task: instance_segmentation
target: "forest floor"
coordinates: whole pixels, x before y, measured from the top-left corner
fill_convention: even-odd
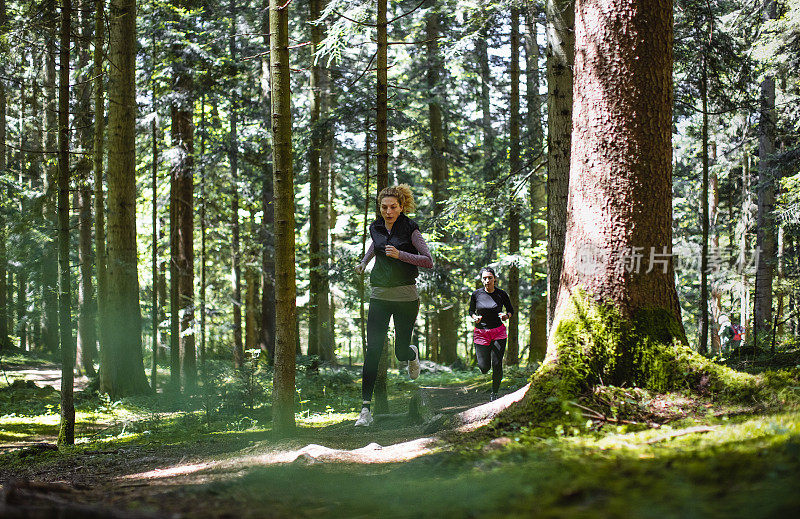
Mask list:
[[[328,369],[298,376],[298,429],[290,438],[276,438],[270,431],[266,392],[270,372],[254,368],[234,392],[223,368],[211,373],[214,395],[190,398],[166,394],[111,403],[85,386],[77,395],[77,445],[53,449],[58,427],[58,394],[54,389],[53,364],[4,359],[7,381],[0,378],[0,513],[36,506],[41,510],[66,510],[101,517],[489,517],[761,517],[796,516],[800,511],[800,385],[798,381],[799,351],[772,357],[772,363],[790,369],[784,391],[771,401],[735,402],[684,392],[656,395],[630,388],[600,388],[557,423],[505,431],[432,429],[429,424],[413,424],[407,415],[411,396],[421,392],[427,398],[426,415],[461,413],[487,404],[488,377],[473,371],[453,371],[434,366],[415,383],[396,370],[389,371],[390,410],[370,428],[353,428],[358,402],[358,369]],[[509,368],[501,393],[509,396],[526,383],[530,370]],[[761,373],[771,362],[753,359],[738,367]]]

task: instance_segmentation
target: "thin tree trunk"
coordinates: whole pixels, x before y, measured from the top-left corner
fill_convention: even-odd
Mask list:
[[[567,201],[570,173],[570,157],[573,103],[573,66],[575,54],[575,40],[574,27],[575,23],[574,0],[546,0],[547,31],[547,73],[548,95],[547,99],[548,127],[547,143],[548,163],[547,183],[548,271],[548,310],[547,314],[548,336],[551,332],[559,288],[564,251],[567,217]]]
[[[321,57],[319,84],[321,96],[320,102],[321,142],[319,167],[320,185],[320,213],[319,217],[320,261],[320,279],[318,303],[319,334],[320,340],[319,350],[321,360],[330,363],[336,363],[334,334],[333,333],[333,306],[331,302],[329,267],[330,260],[329,229],[331,202],[329,198],[331,191],[328,186],[333,177],[331,169],[334,149],[334,143],[333,122],[330,118],[332,101],[331,82],[331,72]],[[325,10],[327,1],[315,0],[320,2],[319,10],[320,14]]]
[[[41,340],[46,351],[53,353],[57,352],[59,347],[58,313],[58,289],[57,285],[58,253],[57,237],[55,232],[58,227],[58,221],[56,204],[57,192],[57,162],[51,154],[45,156],[45,196],[43,208],[45,219],[51,224],[46,232],[50,241],[44,248],[42,267],[42,291]],[[58,111],[56,97],[56,44],[52,43],[45,51],[45,97],[46,101],[44,121],[45,131],[44,149],[49,152],[57,148],[58,124],[57,117]],[[55,42],[56,34],[56,0],[48,0],[44,3],[45,23],[49,35]]]
[[[702,107],[702,128],[701,147],[702,167],[701,190],[701,244],[700,287],[699,320],[700,334],[698,346],[698,352],[704,355],[708,353],[708,264],[709,242],[709,180],[708,175],[709,171],[708,150],[708,83],[705,56],[703,58],[700,87]]]
[[[534,3],[530,3],[525,11],[526,33],[526,62],[527,78],[526,87],[528,150],[527,156],[531,167],[535,167],[533,161],[542,154],[543,134],[541,120],[541,102],[539,94],[539,47],[537,39],[537,30],[536,17],[539,8]],[[530,283],[532,287],[529,322],[529,337],[528,364],[543,360],[547,346],[547,303],[546,294],[546,283],[543,278],[546,274],[547,267],[545,262],[532,262]],[[541,222],[546,220],[546,180],[542,174],[534,173],[529,180],[529,202],[531,210],[530,231],[532,249],[547,239],[547,228]]]
[[[84,71],[80,76],[80,83],[78,87],[78,108],[75,119],[80,146],[84,154],[79,157],[76,169],[78,180],[78,188],[76,192],[76,206],[79,216],[79,268],[80,278],[78,289],[79,318],[78,323],[78,342],[76,368],[90,377],[95,377],[94,361],[97,347],[96,318],[92,273],[94,261],[92,245],[92,201],[90,183],[91,162],[88,153],[92,146],[91,121],[91,93],[88,48],[82,47],[79,51],[78,69]],[[82,0],[79,5],[79,21],[83,41],[90,41],[92,24],[90,0]]]
[[[228,155],[231,172],[231,219],[232,241],[231,251],[233,300],[233,355],[234,367],[238,369],[242,368],[244,360],[244,354],[242,334],[242,306],[240,232],[239,215],[238,164],[238,97],[236,89],[232,87],[230,101],[230,128],[228,148]],[[230,0],[229,9],[230,21],[229,50],[232,63],[236,63],[236,44],[235,40],[236,26],[236,0]]]
[[[776,264],[776,223],[773,214],[776,200],[774,175],[769,171],[767,160],[775,151],[776,114],[775,109],[775,79],[773,74],[769,74],[761,83],[760,97],[759,138],[758,196],[757,201],[758,209],[756,226],[757,230],[757,259],[755,285],[754,322],[755,345],[766,344],[772,324],[773,277]],[[767,21],[777,19],[777,8],[775,0],[764,0],[763,9],[763,19]]]
[[[105,212],[103,181],[104,133],[105,135],[104,112],[103,58],[105,39],[105,15],[104,0],[95,0],[93,65],[94,125],[92,164],[93,169],[94,197],[95,262],[96,266],[97,290],[96,300],[97,308],[97,330],[100,354],[101,368],[107,357],[103,356],[106,343],[108,323],[106,314],[107,302],[107,269]]]
[[[511,85],[509,119],[509,139],[510,143],[509,158],[510,178],[515,181],[521,169],[519,126],[520,117],[519,68],[519,49],[520,45],[519,24],[520,13],[518,8],[511,8],[511,46],[510,81]],[[508,296],[515,311],[511,316],[508,323],[508,333],[507,350],[505,361],[509,365],[517,365],[519,361],[519,267],[516,260],[510,265],[508,277]],[[520,209],[515,196],[511,201],[509,217],[509,254],[516,256],[520,253]]]
[[[429,148],[432,185],[433,213],[435,219],[440,220],[444,204],[448,198],[448,166],[445,158],[446,146],[442,117],[442,102],[444,95],[441,83],[441,74],[442,66],[438,43],[440,31],[440,15],[434,6],[429,12],[426,25],[427,55],[427,82],[430,99],[428,105],[430,140]],[[442,258],[437,258],[438,267],[436,274],[439,289],[438,320],[443,325],[439,327],[441,361],[446,364],[451,364],[457,361],[457,346],[458,342],[457,327],[459,322],[455,310],[455,304],[448,274],[449,269]],[[445,229],[439,228],[440,239],[444,243],[449,242],[449,237]]]
[[[155,30],[151,36],[151,57],[154,69],[151,73],[150,81],[152,102],[151,107],[153,114],[151,122],[151,158],[152,162],[151,177],[152,205],[151,210],[152,244],[151,270],[152,274],[152,292],[151,296],[152,306],[151,310],[152,328],[152,350],[150,383],[153,391],[157,391],[157,371],[159,352],[159,299],[158,282],[159,278],[158,259],[158,232],[158,170],[159,162],[157,109],[156,102],[155,74],[156,54]]]
[[[321,335],[320,306],[321,301],[322,267],[321,249],[322,231],[320,224],[321,211],[320,154],[323,138],[320,122],[320,114],[322,98],[322,68],[315,52],[323,38],[323,31],[321,25],[311,24],[311,59],[309,112],[310,142],[307,155],[310,190],[309,197],[309,287],[308,318],[308,354],[320,356]],[[321,11],[320,0],[309,0],[309,17],[311,21],[319,19]]]
[[[6,277],[11,273],[7,271],[7,230],[4,217],[0,213],[0,350],[10,347],[10,341],[8,333],[9,315],[8,295],[9,284]],[[0,174],[6,175],[7,159],[7,148],[6,143],[9,138],[6,134],[7,129],[6,116],[6,102],[5,77],[0,80]],[[0,0],[0,37],[5,37],[7,18],[5,0]],[[6,76],[5,63],[0,66],[0,75]]]
[[[742,167],[742,194],[743,192],[741,215],[741,237],[739,247],[740,283],[741,292],[740,295],[740,325],[745,331],[745,341],[749,341],[751,332],[750,321],[750,285],[747,278],[747,271],[743,268],[749,251],[749,241],[748,237],[751,226],[751,213],[750,209],[751,203],[750,192],[751,188],[750,167],[750,158],[747,150],[743,148]]]
[[[366,244],[368,231],[369,209],[371,199],[370,188],[370,170],[371,146],[370,135],[371,131],[369,114],[366,115],[365,122],[365,147],[364,194],[364,208],[362,228],[361,253],[360,257],[363,258],[366,253]],[[366,290],[365,275],[359,276],[359,287],[360,301],[359,306],[361,345],[362,345],[362,355],[365,360],[366,357],[367,344],[366,333],[366,323],[367,317],[365,308],[366,294]]]
[[[69,153],[70,139],[69,116],[70,41],[72,8],[71,0],[61,0],[61,23],[59,53],[58,118],[58,194],[57,198],[58,232],[59,328],[62,367],[61,380],[61,408],[58,444],[74,445],[75,411],[73,395],[75,357],[75,345],[72,334],[71,305],[71,284],[69,251],[70,177]]]
[[[481,89],[480,100],[482,119],[481,125],[482,131],[483,175],[485,182],[494,179],[493,158],[494,134],[492,127],[490,90],[491,74],[489,63],[488,48],[488,30],[491,20],[486,20],[480,31],[480,35],[476,40],[476,51],[479,64],[481,83]]]
[[[387,0],[377,0],[377,50],[376,73],[377,77],[376,102],[377,179],[376,194],[389,185],[388,165],[389,152],[388,147],[388,37]],[[388,340],[387,338],[378,368],[374,393],[376,413],[388,413],[388,406],[387,372],[388,366]]]
[[[270,160],[270,150],[265,138],[262,150],[263,161],[262,172],[263,177],[262,186],[262,266],[261,330],[261,349],[267,352],[269,363],[274,364],[276,311],[275,302],[275,279],[274,204],[273,173]],[[270,63],[268,55],[261,61],[261,100],[265,114],[264,123],[268,128],[270,123],[271,109]],[[264,14],[262,22],[264,47],[270,48],[269,0],[264,0]]]
[[[719,198],[719,181],[716,170],[709,169],[709,187],[710,191],[709,206],[709,221],[710,245],[711,253],[718,257],[720,253]],[[718,280],[712,280],[710,290],[711,325],[709,329],[711,349],[712,353],[717,354],[721,352],[721,346],[720,329],[719,325],[722,312],[722,292]],[[709,158],[710,162],[716,162],[716,145],[713,141],[709,146],[710,153]]]
[[[199,353],[201,369],[201,376],[204,386],[207,382],[206,359],[206,345],[207,333],[206,329],[207,281],[207,267],[206,261],[207,255],[206,238],[207,234],[206,211],[207,206],[206,195],[205,155],[206,151],[206,123],[205,114],[206,110],[205,99],[205,93],[203,93],[201,99],[200,144],[200,165],[199,171],[200,191],[200,212],[199,216],[201,236],[200,280],[200,349]]]
[[[272,104],[271,111],[274,160],[276,252],[276,347],[273,392],[273,430],[280,435],[294,429],[296,322],[295,247],[294,230],[295,226],[294,207],[292,148],[292,127],[290,81],[288,11],[289,5],[279,0],[270,0],[270,52]]]
[[[136,17],[136,0],[112,0],[109,11],[110,30],[109,75],[109,117],[108,202],[109,208],[108,231],[108,258],[107,283],[115,289],[108,292],[106,319],[114,325],[108,327],[104,361],[101,365],[101,390],[109,394],[112,399],[150,392],[149,384],[145,375],[142,354],[141,321],[136,243],[135,133],[136,99],[135,93]]]

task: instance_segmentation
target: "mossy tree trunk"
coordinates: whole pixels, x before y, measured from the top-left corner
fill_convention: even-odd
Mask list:
[[[276,295],[276,343],[273,394],[273,430],[279,434],[284,434],[294,429],[295,363],[297,313],[296,309],[294,209],[291,98],[290,81],[288,10],[290,5],[280,0],[270,0],[270,32],[271,108],[275,197],[275,229],[276,245],[275,249]]]
[[[554,412],[553,406],[545,403],[547,395],[570,399],[594,384],[635,385],[663,391],[701,372],[720,374],[711,363],[689,351],[680,315],[672,262],[671,147],[672,97],[672,5],[665,0],[577,0],[576,5],[576,47],[584,50],[576,55],[573,126],[567,227],[563,268],[546,360],[519,408],[528,413]],[[613,17],[616,23],[608,24],[600,15]],[[645,113],[648,124],[639,124]]]
[[[135,132],[136,110],[135,80],[136,32],[136,0],[113,0],[110,4],[108,19],[110,23],[109,80],[109,117],[108,200],[109,211],[108,224],[108,259],[107,282],[114,290],[108,292],[106,318],[110,324],[107,330],[107,344],[101,357],[101,390],[115,399],[131,395],[148,393],[150,389],[143,367],[136,242]]]

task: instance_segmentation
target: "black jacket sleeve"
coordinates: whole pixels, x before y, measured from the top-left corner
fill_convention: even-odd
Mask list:
[[[476,306],[476,299],[475,292],[473,292],[470,297],[469,308],[468,312],[469,312],[470,317],[471,316],[475,314]]]

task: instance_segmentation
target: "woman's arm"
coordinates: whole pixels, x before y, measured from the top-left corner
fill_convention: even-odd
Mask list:
[[[427,268],[432,268],[433,266],[432,258],[427,245],[422,235],[419,230],[415,230],[412,234],[412,243],[419,253],[417,255],[402,251],[398,251],[398,259],[404,262],[412,264],[418,267]]]
[[[370,242],[370,244],[363,259],[361,260],[360,264],[356,267],[356,271],[360,274],[364,272],[368,264],[375,255],[374,250],[374,242]]]
[[[515,311],[511,303],[510,297],[508,296],[507,292],[503,291],[503,297],[504,301],[503,302],[506,309],[506,313],[510,317]]]

